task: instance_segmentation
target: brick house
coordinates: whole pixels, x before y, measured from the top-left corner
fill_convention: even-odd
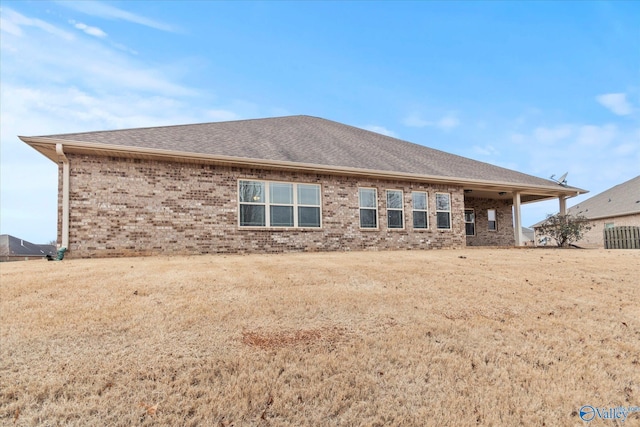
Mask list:
[[[520,215],[520,204],[558,197],[562,209],[567,198],[586,192],[550,181],[309,115],[273,118],[19,138],[59,165],[59,242],[69,249],[68,257],[88,257],[169,254],[233,253],[383,249],[461,248],[467,245],[519,245]]]

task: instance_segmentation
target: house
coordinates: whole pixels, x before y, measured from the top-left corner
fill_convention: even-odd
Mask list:
[[[56,255],[56,245],[42,245],[34,244],[25,240],[6,234],[2,234],[0,237],[0,261],[18,261],[38,259],[42,259],[48,255],[52,256]]]
[[[522,245],[525,246],[535,246],[535,234],[534,229],[526,227],[522,227]]]
[[[583,237],[577,244],[583,247],[604,247],[604,229],[619,226],[640,226],[640,175],[583,201],[568,209],[566,214],[583,216],[590,220],[591,229],[585,233]]]
[[[306,116],[290,116],[273,118],[19,138],[59,165],[59,242],[69,249],[68,257],[85,257],[163,254],[180,254],[440,248],[460,248],[466,245],[520,245],[520,204],[557,197],[562,209],[567,199],[586,191],[550,181],[321,118]]]

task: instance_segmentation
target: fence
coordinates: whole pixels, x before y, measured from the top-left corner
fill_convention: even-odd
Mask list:
[[[640,227],[636,226],[617,226],[619,227],[605,228],[604,231],[604,245],[605,249],[640,249]]]

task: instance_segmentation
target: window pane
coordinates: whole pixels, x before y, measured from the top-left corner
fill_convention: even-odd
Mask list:
[[[436,210],[439,211],[449,211],[450,209],[450,204],[449,195],[447,194],[436,194]]]
[[[422,211],[414,211],[413,214],[413,227],[416,228],[427,228],[427,216],[426,212]]]
[[[413,209],[426,210],[427,208],[427,200],[426,193],[418,192],[414,192],[413,194],[412,192]]]
[[[261,205],[250,205],[240,204],[240,226],[265,226],[265,207]]]
[[[310,185],[298,184],[298,204],[305,205],[320,205],[320,185]]]
[[[398,210],[392,210],[388,211],[388,227],[391,228],[403,228],[403,218],[402,211]]]
[[[488,220],[491,221],[495,221],[496,219],[496,211],[493,209],[489,209],[488,212]]]
[[[293,185],[285,183],[270,183],[270,203],[275,204],[293,204]]]
[[[474,211],[472,210],[465,210],[465,222],[469,222],[471,223],[475,222],[475,218]]]
[[[497,227],[497,222],[495,221],[489,221],[488,224],[488,229],[492,231],[496,231]]]
[[[376,208],[377,206],[376,197],[377,199],[376,190],[374,189],[359,189],[360,207],[365,208]]]
[[[390,209],[402,209],[403,205],[402,200],[402,191],[391,190],[387,192],[387,208]]]
[[[450,217],[448,212],[437,212],[437,228],[440,229],[450,229]]]
[[[474,236],[475,234],[475,224],[471,222],[467,222],[465,225],[466,233],[467,236]]]
[[[264,182],[256,181],[240,181],[239,188],[239,196],[241,202],[260,203],[264,203],[265,186]]]
[[[377,226],[376,210],[372,209],[360,209],[360,228],[376,228]]]
[[[298,207],[298,227],[320,227],[320,208],[312,207]]]
[[[281,226],[291,227],[294,225],[293,218],[293,207],[289,206],[270,206],[270,225],[276,227],[283,227]]]

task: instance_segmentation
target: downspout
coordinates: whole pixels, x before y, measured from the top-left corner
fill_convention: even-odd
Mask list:
[[[63,164],[62,194],[62,224],[61,247],[69,249],[69,186],[70,176],[69,161],[63,150],[63,145],[60,143],[56,143],[56,152]]]

